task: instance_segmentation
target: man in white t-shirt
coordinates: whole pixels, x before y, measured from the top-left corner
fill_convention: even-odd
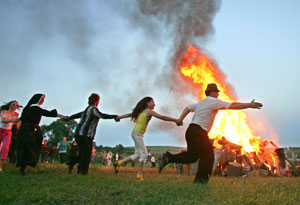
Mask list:
[[[205,93],[207,97],[203,100],[195,104],[188,105],[183,111],[179,119],[182,120],[191,112],[194,112],[194,117],[193,115],[192,121],[186,131],[187,151],[176,154],[172,154],[167,152],[163,155],[159,165],[159,172],[161,172],[164,166],[165,166],[169,163],[179,163],[186,164],[193,163],[200,159],[199,164],[198,170],[195,178],[193,183],[207,183],[212,170],[214,160],[214,156],[213,147],[209,140],[208,134],[213,124],[216,115],[218,110],[227,109],[242,109],[251,108],[260,109],[263,105],[253,100],[249,103],[232,102],[225,102],[218,99],[219,91],[216,84],[212,83],[207,86]]]

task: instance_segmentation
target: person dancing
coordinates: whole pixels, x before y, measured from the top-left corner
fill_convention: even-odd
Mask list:
[[[42,116],[51,117],[57,117],[64,118],[64,115],[58,114],[56,109],[50,111],[43,109],[40,107],[44,102],[45,98],[45,94],[35,94],[29,101],[23,110],[20,118],[21,122],[21,126],[19,132],[18,138],[17,153],[17,162],[16,167],[20,167],[20,174],[25,176],[25,170],[26,166],[30,166],[35,167],[38,163],[41,151],[41,147],[43,138],[41,130],[39,126],[40,121]]]
[[[150,120],[151,120],[152,116],[165,121],[175,122],[178,126],[183,125],[181,121],[177,119],[159,114],[153,111],[155,104],[154,100],[150,97],[145,97],[139,101],[131,113],[125,114],[118,117],[115,119],[118,120],[130,117],[136,124],[132,131],[131,135],[135,145],[135,150],[134,154],[124,159],[114,163],[115,174],[118,174],[121,166],[126,162],[139,160],[139,164],[138,168],[137,177],[138,180],[143,180],[142,172],[144,164],[147,160],[148,154],[147,149],[144,142],[144,135]]]
[[[195,104],[188,105],[183,111],[179,119],[181,121],[191,112],[195,112],[191,123],[187,129],[185,134],[187,143],[187,151],[176,154],[172,154],[169,152],[167,152],[163,155],[159,165],[159,174],[165,166],[169,163],[177,163],[188,164],[193,163],[200,159],[196,176],[194,180],[194,184],[204,184],[208,182],[213,167],[214,157],[213,147],[209,139],[208,134],[213,124],[216,115],[218,110],[231,109],[244,109],[249,108],[260,109],[263,105],[260,103],[254,101],[254,100],[249,103],[231,102],[227,102],[217,99],[219,95],[219,91],[215,83],[212,83],[207,86],[205,93],[207,97],[203,100]]]
[[[88,107],[82,112],[78,113],[66,118],[66,120],[70,120],[80,118],[80,121],[75,131],[75,139],[78,145],[79,155],[79,159],[78,157],[79,162],[78,169],[77,173],[84,175],[88,174],[90,159],[92,150],[93,140],[96,133],[96,129],[100,118],[105,119],[116,119],[117,115],[112,115],[101,113],[97,108],[99,104],[100,100],[100,96],[96,93],[92,93],[88,100]]]
[[[2,148],[0,152],[0,172],[3,172],[2,167],[6,160],[9,151],[9,147],[11,142],[12,132],[12,128],[13,124],[19,122],[18,116],[20,115],[16,112],[15,112],[17,108],[21,107],[23,106],[19,106],[18,102],[14,100],[2,106],[1,105],[0,122],[0,144],[3,143]]]

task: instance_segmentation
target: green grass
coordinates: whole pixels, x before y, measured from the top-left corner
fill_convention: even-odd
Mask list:
[[[136,168],[122,167],[119,175],[114,175],[112,167],[92,166],[91,165],[89,175],[85,176],[75,174],[67,175],[67,165],[39,165],[35,168],[29,168],[26,172],[26,176],[20,176],[17,169],[11,165],[4,165],[4,172],[0,173],[0,204],[300,204],[300,182],[299,178],[259,177],[234,178],[216,177],[212,177],[207,185],[192,185],[194,177],[176,174],[174,169],[164,169],[162,174],[158,174],[156,169],[146,168],[144,171],[144,181],[140,182],[136,181]]]

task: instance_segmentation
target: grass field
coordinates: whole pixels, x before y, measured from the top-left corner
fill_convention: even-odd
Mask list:
[[[40,165],[35,168],[28,168],[26,176],[20,176],[17,169],[11,165],[5,165],[4,172],[0,173],[0,204],[300,204],[300,178],[258,177],[234,178],[212,177],[207,185],[192,185],[193,177],[176,174],[174,169],[164,169],[162,174],[158,174],[157,169],[151,168],[145,168],[144,181],[136,181],[136,168],[122,168],[120,174],[115,176],[112,167],[92,166],[91,165],[89,175],[85,176],[78,175],[74,173],[71,175],[67,174],[67,165]]]

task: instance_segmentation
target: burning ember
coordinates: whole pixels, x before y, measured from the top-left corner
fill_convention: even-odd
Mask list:
[[[247,124],[246,120],[246,116],[244,112],[240,110],[222,110],[218,112],[212,128],[209,134],[210,139],[213,139],[214,143],[213,145],[217,148],[222,148],[223,152],[231,152],[235,155],[234,160],[239,162],[244,167],[250,167],[254,166],[268,170],[274,174],[278,172],[279,158],[275,151],[278,147],[272,142],[262,140],[260,136],[255,136]],[[180,71],[184,79],[188,81],[192,81],[193,85],[199,91],[198,98],[200,101],[206,97],[203,92],[209,83],[216,83],[220,91],[219,99],[230,102],[236,101],[236,97],[232,94],[234,89],[226,82],[226,76],[218,69],[216,64],[212,61],[200,50],[193,46],[189,46],[186,54],[182,58],[180,62]]]

